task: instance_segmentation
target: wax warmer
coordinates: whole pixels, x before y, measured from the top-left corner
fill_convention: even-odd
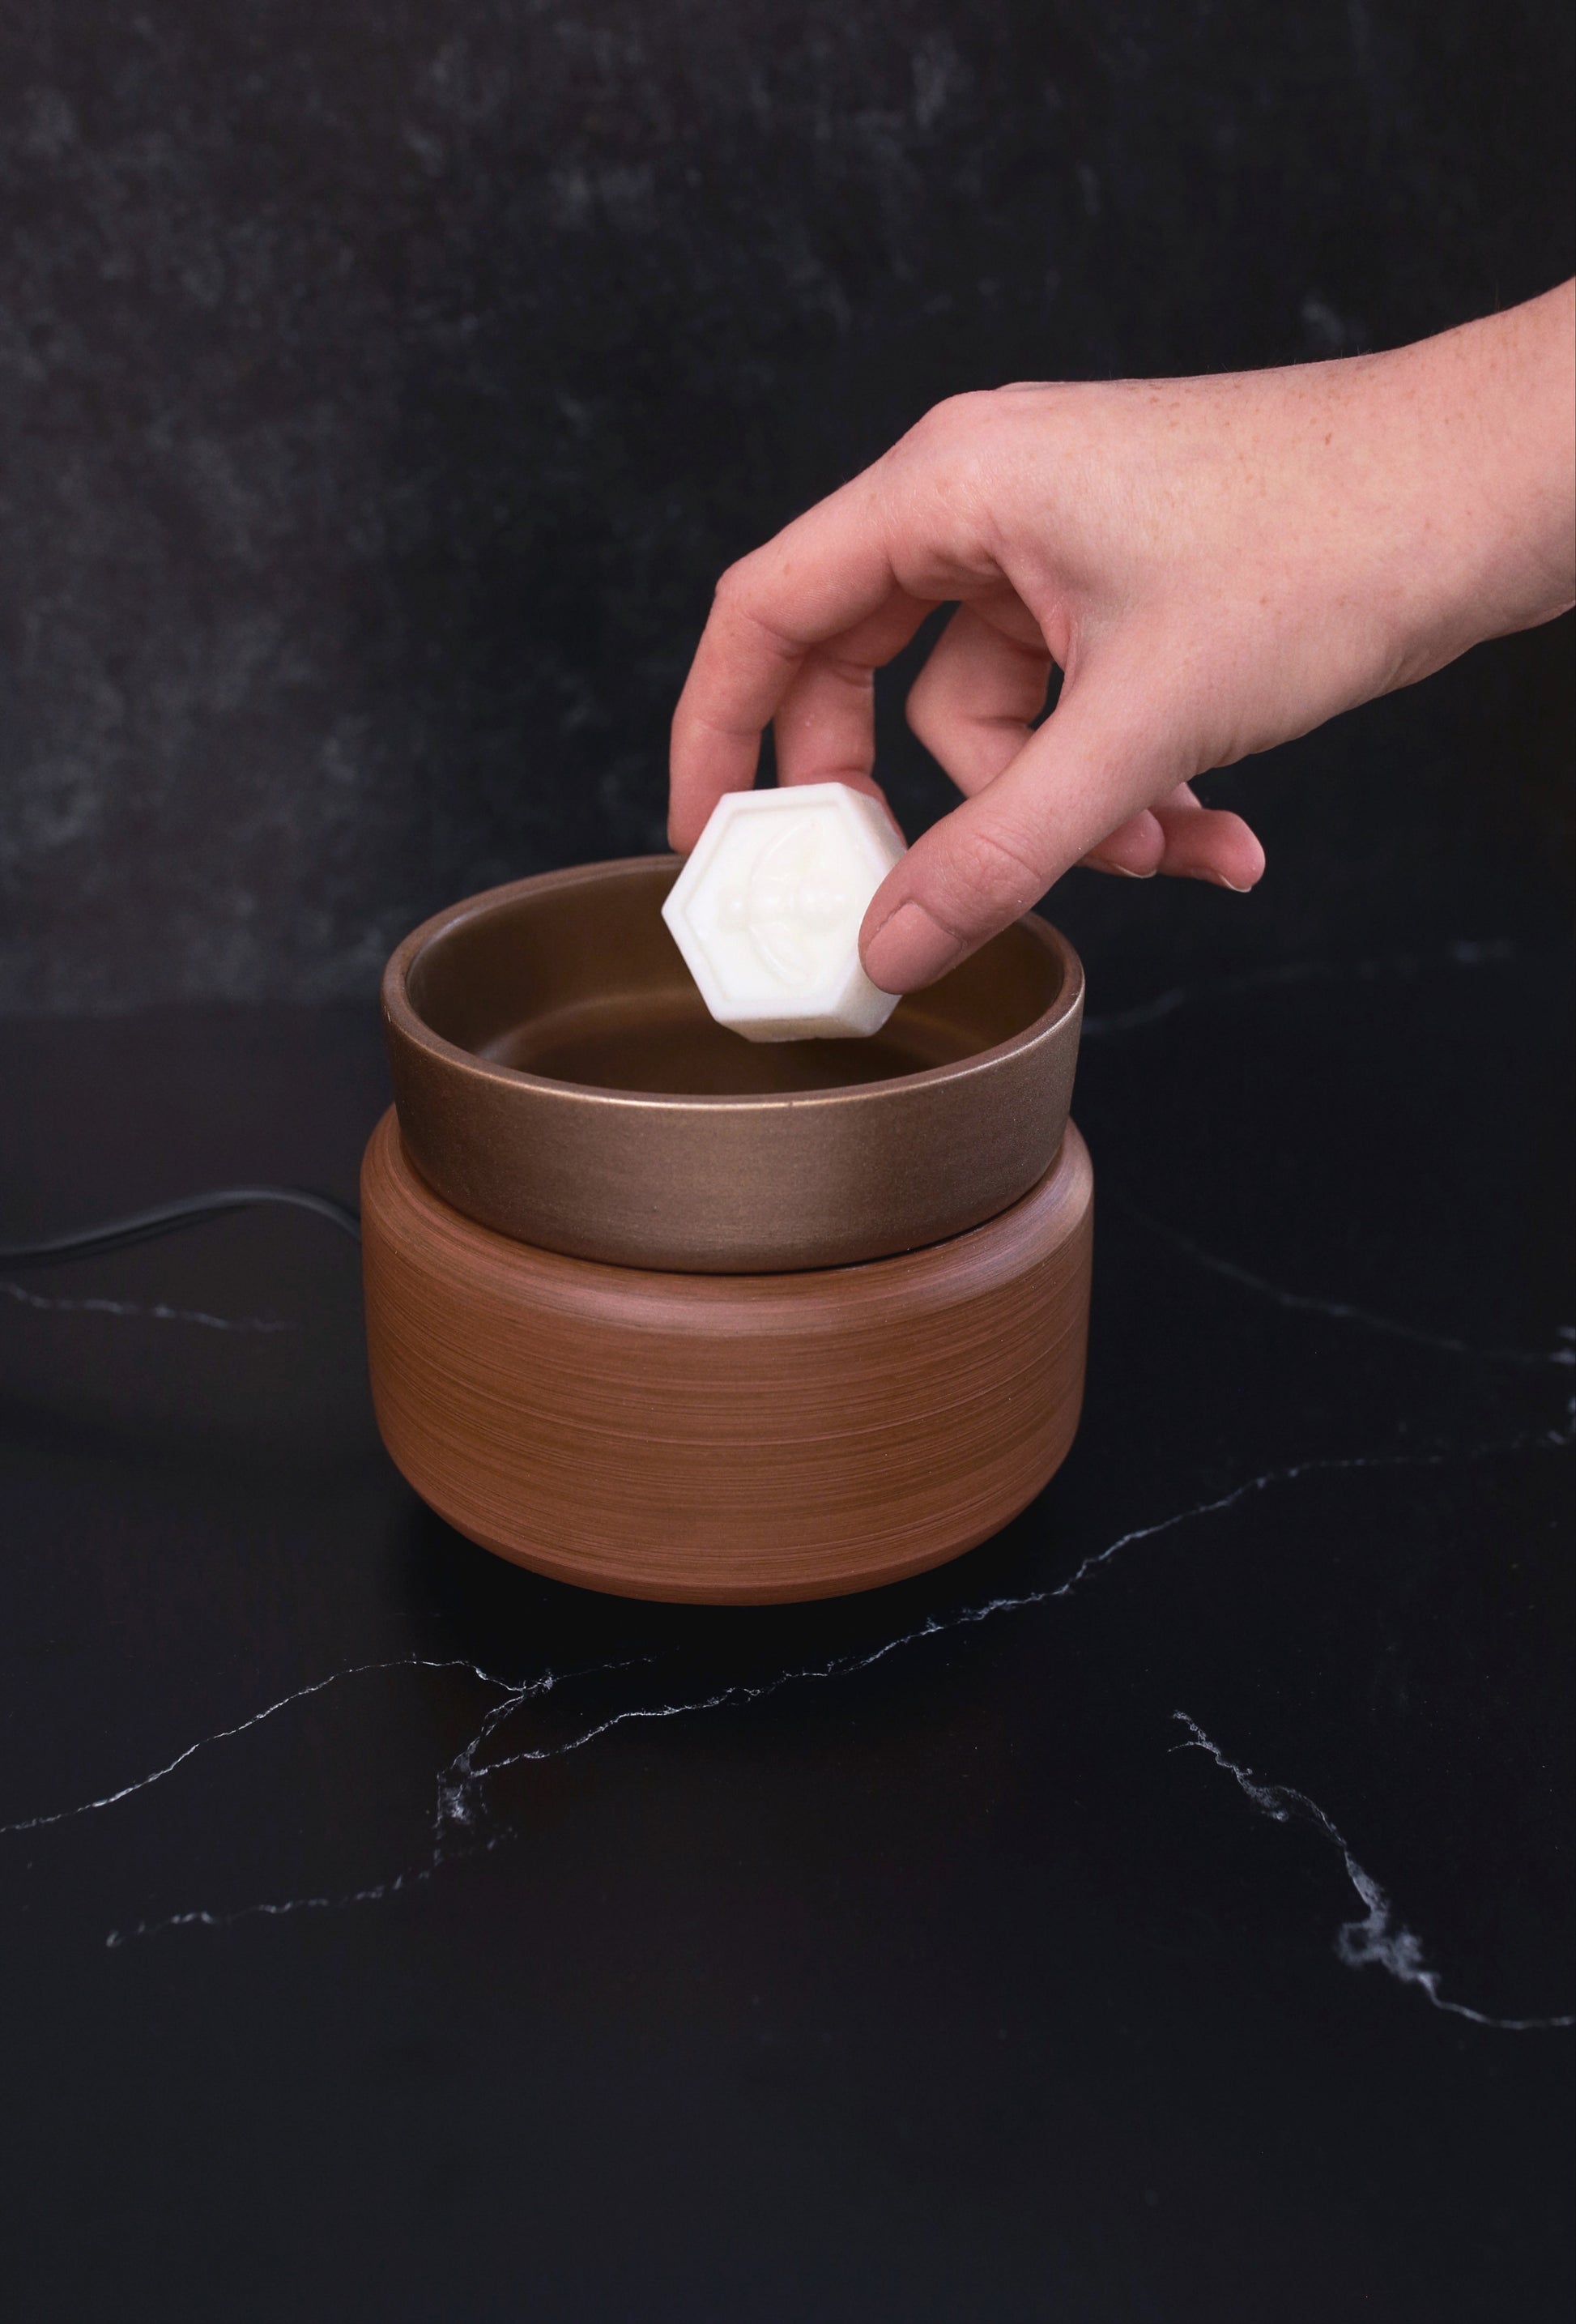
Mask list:
[[[1030,914],[862,1038],[753,1044],[712,1022],[659,914],[679,862],[655,856],[519,881],[456,906],[415,930],[391,959],[382,991],[396,1105],[373,1133],[363,1169],[363,1219],[369,1360],[377,1421],[392,1458],[420,1497],[474,1542],[536,1571],[619,1595],[703,1602],[769,1602],[841,1594],[913,1574],[985,1540],[1037,1493],[1067,1452],[1081,1408],[1089,1295],[1092,1180],[1086,1148],[1067,1118],[1083,993],[1078,958],[1057,931]]]

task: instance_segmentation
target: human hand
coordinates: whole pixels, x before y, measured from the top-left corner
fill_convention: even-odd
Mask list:
[[[1241,818],[1202,806],[1190,779],[1304,733],[1338,712],[1429,674],[1479,640],[1550,619],[1573,602],[1571,285],[1521,308],[1389,354],[1267,372],[1187,380],[1014,386],[940,404],[877,463],[724,574],[673,722],[669,836],[687,851],[722,794],[753,783],[762,728],[772,721],[781,782],[841,781],[874,793],[873,678],[938,604],[958,604],[908,696],[909,723],[964,795],[964,803],[918,840],[873,898],[861,936],[866,973],[889,992],[926,984],[1030,906],[1074,862],[1141,877],[1164,871],[1246,890],[1264,871],[1263,849]],[[1064,673],[1056,709],[1037,727],[1053,663]]]

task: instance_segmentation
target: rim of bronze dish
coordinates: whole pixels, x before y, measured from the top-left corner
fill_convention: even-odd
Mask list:
[[[1007,1209],[1052,1166],[1065,1124],[1083,991],[1083,965],[1060,931],[1030,913],[932,987],[901,1002],[887,1035],[862,1041],[758,1046],[712,1024],[659,912],[682,859],[646,855],[540,874],[465,899],[425,920],[394,950],[382,980],[382,1001],[400,1123],[411,1159],[438,1194],[467,1215],[521,1242],[620,1264],[696,1272],[778,1271],[858,1262],[943,1240]],[[629,1086],[513,1063],[487,1050],[521,1045],[531,1027],[577,1030],[613,1028],[626,1055],[675,1029],[731,1071],[762,1077],[879,1065],[876,1075],[816,1085],[717,1090]],[[535,1010],[524,978],[525,920],[535,907],[560,918],[559,935],[581,941],[579,991],[572,964]],[[969,1047],[967,1028],[1001,988],[1023,1008],[1037,969],[1046,1005],[997,1041]],[[512,921],[521,950],[500,954],[518,985],[512,1003],[463,953],[467,933],[482,952]],[[905,1071],[891,1059],[949,1037],[963,1052]],[[469,1008],[472,1024],[493,1022],[474,1047],[438,1028],[428,1010],[455,1028]],[[598,898],[588,943],[573,904]],[[422,969],[449,977],[447,991],[421,992]],[[561,965],[551,937],[540,955],[549,984]]]

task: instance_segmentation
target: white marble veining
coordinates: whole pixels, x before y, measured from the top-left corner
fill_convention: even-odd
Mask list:
[[[1311,984],[1410,981],[1432,972],[1498,965],[1516,960],[1520,949],[1512,939],[1455,939],[1433,954],[1405,951],[1352,961],[1308,960],[1274,964],[1169,988],[1126,1009],[1084,1016],[1082,1031],[1084,1038],[1100,1039],[1149,1027],[1195,1003],[1261,991]]]
[[[1335,1940],[1336,1955],[1348,1968],[1378,1966],[1402,1984],[1420,1989],[1434,2007],[1489,2029],[1519,2033],[1565,2029],[1576,2025],[1576,2013],[1532,2017],[1495,2016],[1443,1996],[1438,1972],[1426,1966],[1422,1940],[1397,1922],[1387,1894],[1356,1859],[1347,1841],[1324,1811],[1306,1794],[1292,1786],[1265,1782],[1227,1757],[1187,1713],[1178,1711],[1172,1715],[1189,1730],[1189,1741],[1174,1748],[1202,1750],[1235,1780],[1241,1792],[1264,1813],[1280,1824],[1298,1820],[1314,1828],[1341,1857],[1348,1877],[1365,1908],[1365,1918],[1341,1924]]]
[[[285,1710],[346,1681],[373,1672],[464,1670],[495,1695],[468,1741],[437,1775],[432,1844],[428,1858],[354,1888],[263,1900],[235,1908],[194,1907],[108,1932],[108,1948],[180,1929],[222,1930],[254,1919],[277,1919],[383,1902],[431,1881],[445,1867],[508,1842],[512,1830],[490,1824],[484,1794],[490,1780],[512,1766],[565,1758],[627,1727],[694,1717],[724,1707],[745,1708],[791,1687],[839,1682],[921,1643],[1013,1612],[1055,1605],[1129,1549],[1313,1477],[1350,1472],[1429,1468],[1571,1443],[1576,1419],[1562,1427],[1526,1432],[1471,1446],[1323,1457],[1289,1464],[1244,1480],[1223,1493],[1122,1532],[1054,1586],[991,1599],[936,1616],[874,1646],[669,1701],[630,1705],[595,1716],[551,1742],[504,1748],[507,1722],[532,1702],[651,1659],[630,1656],[512,1684],[465,1657],[402,1656],[353,1665],[281,1697],[237,1724],[198,1739],[162,1765],[97,1797],[0,1825],[0,1837],[30,1832],[115,1808],[165,1780],[201,1752],[246,1734]],[[1455,2014],[1504,2030],[1552,2030],[1571,2024],[1571,2018],[1498,2019],[1436,1995],[1434,1972],[1423,1968],[1420,1941],[1394,1926],[1383,1891],[1351,1858],[1347,1867],[1369,1917],[1342,1932],[1339,1952],[1349,1967],[1378,1962]],[[1284,1787],[1258,1787],[1279,1797],[1283,1821],[1295,1795]],[[1308,1802],[1306,1815],[1336,1838],[1333,1826]],[[1216,1754],[1246,1787],[1255,1780]],[[1197,1729],[1197,1748],[1213,1748]]]
[[[465,1658],[433,1659],[413,1655],[354,1665],[292,1691],[233,1726],[219,1729],[186,1747],[163,1765],[100,1796],[0,1825],[0,1837],[42,1830],[112,1808],[162,1782],[200,1753],[254,1729],[284,1711],[346,1681],[369,1674],[404,1668],[429,1670],[468,1669],[483,1684],[503,1685]]]
[[[1487,1345],[1427,1329],[1350,1303],[1295,1290],[1277,1284],[1208,1249],[1191,1237],[1134,1204],[1123,1194],[1114,1197],[1120,1208],[1194,1264],[1287,1310],[1356,1324],[1365,1330],[1435,1351],[1494,1363],[1532,1368],[1576,1369],[1576,1325],[1557,1326],[1555,1346],[1544,1350]],[[1114,1199],[1108,1189],[1103,1199],[1109,1204]]]
[[[183,1323],[226,1333],[275,1334],[297,1328],[291,1322],[272,1316],[226,1317],[203,1311],[174,1307],[162,1303],[150,1304],[94,1296],[74,1297],[39,1294],[12,1281],[0,1281],[0,1294],[16,1305],[32,1312],[96,1315],[112,1318]]]

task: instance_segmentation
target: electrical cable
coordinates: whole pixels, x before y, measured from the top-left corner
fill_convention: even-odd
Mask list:
[[[236,1211],[264,1204],[286,1205],[312,1213],[356,1240],[360,1240],[359,1214],[354,1208],[310,1190],[272,1185],[244,1185],[208,1191],[72,1234],[29,1243],[0,1246],[0,1268],[14,1268],[55,1264],[122,1250]]]

